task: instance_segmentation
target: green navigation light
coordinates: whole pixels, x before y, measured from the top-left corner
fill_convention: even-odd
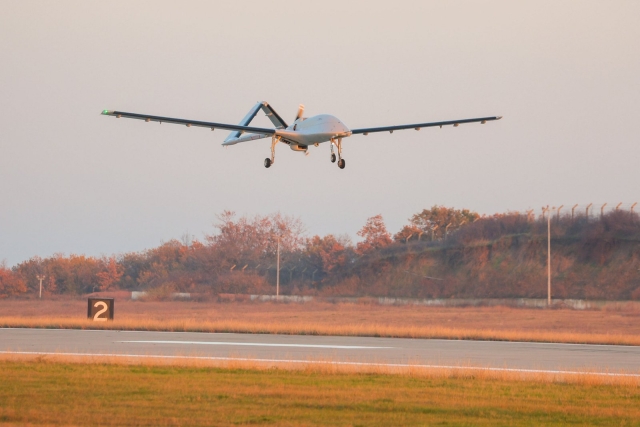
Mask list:
[[[103,115],[107,115],[109,112],[109,110],[103,110],[102,113]]]

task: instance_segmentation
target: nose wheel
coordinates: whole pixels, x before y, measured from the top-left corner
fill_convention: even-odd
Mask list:
[[[264,163],[265,168],[269,168],[270,167],[272,163],[270,158],[265,158]]]

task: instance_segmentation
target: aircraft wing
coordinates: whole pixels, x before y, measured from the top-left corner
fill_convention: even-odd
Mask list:
[[[102,115],[113,116],[119,118],[128,118],[142,120],[149,122],[170,123],[184,125],[188,127],[192,126],[209,128],[212,130],[216,129],[221,129],[245,132],[259,134],[266,136],[275,134],[276,130],[272,129],[238,125],[209,122],[173,118],[140,114],[108,110],[103,110]]]
[[[414,124],[379,127],[355,129],[351,130],[352,134],[362,134],[367,135],[368,133],[381,132],[392,132],[396,130],[411,129],[420,130],[420,128],[433,127],[439,126],[440,127],[449,125],[458,126],[459,124],[479,122],[483,124],[489,121],[498,120],[502,118],[502,116],[494,116],[490,117],[486,117],[469,119],[435,122]]]

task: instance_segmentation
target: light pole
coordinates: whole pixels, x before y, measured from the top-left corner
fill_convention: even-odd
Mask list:
[[[276,299],[279,300],[279,292],[280,272],[280,237],[278,234],[277,239],[277,264],[276,269],[277,267],[276,282]]]
[[[547,216],[548,222],[548,261],[547,265],[548,275],[548,305],[550,308],[551,304],[551,254],[550,233],[551,213],[549,212]]]
[[[42,283],[46,276],[42,275],[37,275],[36,277],[39,281],[39,299],[41,299],[42,293]]]
[[[547,262],[548,284],[548,299],[547,297],[548,307],[552,306],[551,305],[551,251],[550,234],[551,212],[555,207],[551,208],[551,210],[547,204],[547,207],[543,211],[543,213],[547,213],[548,233],[547,232],[548,242],[548,253]]]

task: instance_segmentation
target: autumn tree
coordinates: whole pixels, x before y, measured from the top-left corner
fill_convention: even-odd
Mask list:
[[[148,289],[162,286],[166,289],[179,292],[191,292],[196,284],[201,281],[202,271],[201,265],[194,262],[195,243],[189,246],[175,239],[173,239],[155,248],[146,251],[143,257],[139,258],[132,255],[124,256],[123,261],[126,267],[122,273],[126,273],[125,279],[128,283],[128,278],[132,273],[136,276],[137,287],[144,289]]]
[[[67,257],[61,254],[57,254],[52,257],[44,260],[44,267],[55,279],[56,288],[63,293],[67,293],[78,294],[92,292],[100,288],[97,278],[97,273],[101,270],[100,263],[96,258],[73,254]]]
[[[9,269],[3,264],[0,264],[0,298],[4,298],[17,295],[26,292],[27,290],[26,284],[23,279]]]
[[[103,258],[101,261],[102,266],[102,270],[96,274],[98,283],[101,291],[111,290],[117,286],[123,274],[123,268],[118,262],[116,258],[112,256],[108,258]]]
[[[347,263],[350,257],[353,252],[350,239],[346,236],[335,236],[330,234],[323,237],[317,235],[307,240],[304,253],[306,260],[314,270],[318,270],[320,274],[317,276],[332,274]]]
[[[431,209],[425,209],[421,212],[413,215],[410,219],[409,229],[415,229],[436,237],[440,237],[457,229],[466,224],[471,223],[481,216],[477,213],[466,209],[461,210],[434,205]]]
[[[415,240],[420,240],[422,236],[425,232],[413,224],[409,224],[404,226],[400,231],[393,236],[393,239],[397,242],[401,242],[405,243],[412,239]]]
[[[360,254],[364,254],[384,247],[389,245],[393,242],[390,233],[388,232],[381,215],[377,215],[367,219],[367,221],[362,229],[357,232],[357,235],[363,239],[363,241],[359,242],[356,247],[356,251]]]
[[[279,213],[263,216],[257,215],[253,217],[244,217],[237,218],[233,211],[225,211],[217,217],[219,221],[216,225],[219,233],[206,237],[209,244],[215,247],[215,250],[222,253],[229,263],[237,264],[243,261],[251,260],[255,262],[265,258],[276,256],[278,236],[280,240],[281,252],[294,252],[300,250],[304,242],[305,227],[300,220],[294,217],[283,215]]]

